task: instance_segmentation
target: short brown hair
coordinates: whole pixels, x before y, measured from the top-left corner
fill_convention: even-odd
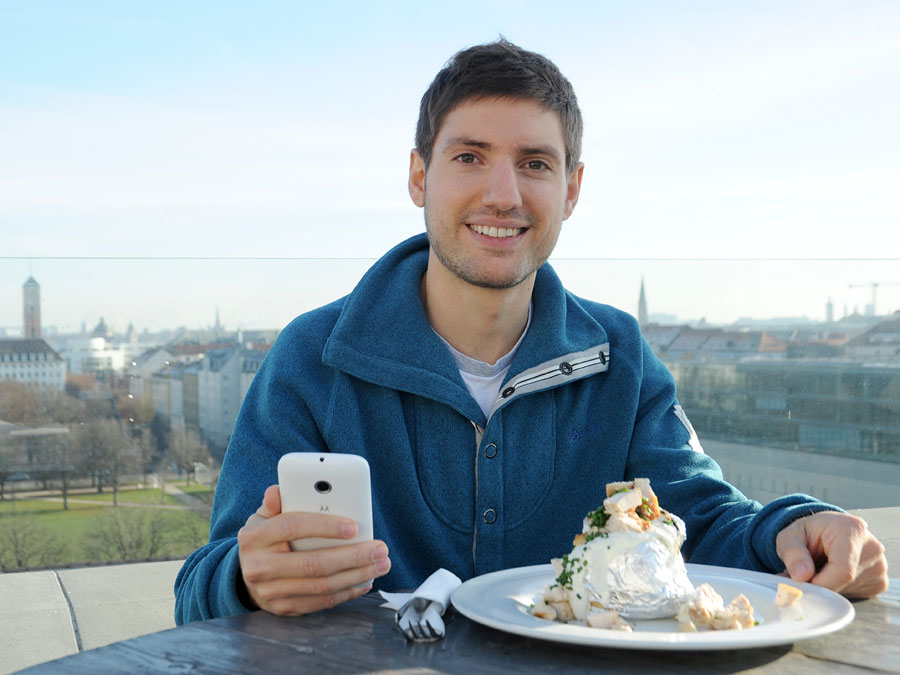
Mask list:
[[[446,116],[463,102],[473,99],[500,97],[531,99],[540,103],[560,116],[565,141],[566,171],[571,171],[580,159],[583,124],[582,117],[572,85],[562,74],[556,65],[544,56],[523,49],[501,37],[495,42],[475,46],[459,51],[445,65],[431,83],[421,100],[415,138],[416,148],[422,156],[426,166],[430,163],[434,141]]]

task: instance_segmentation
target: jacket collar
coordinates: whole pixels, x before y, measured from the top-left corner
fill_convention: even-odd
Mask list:
[[[484,415],[465,387],[453,358],[428,324],[419,295],[420,281],[428,260],[428,242],[426,234],[419,234],[396,246],[370,268],[344,302],[341,312],[323,351],[323,361],[328,365],[365,381],[444,402],[470,419],[483,423]],[[507,379],[540,364],[608,342],[605,330],[586,310],[580,300],[566,291],[550,265],[545,263],[538,271],[534,286],[532,324],[511,365]]]

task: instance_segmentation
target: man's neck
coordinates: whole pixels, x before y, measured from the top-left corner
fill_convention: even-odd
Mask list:
[[[534,280],[534,275],[512,288],[500,289],[485,288],[473,285],[460,279],[442,265],[432,253],[429,257],[428,266],[420,284],[420,295],[426,315],[433,329],[457,350],[474,359],[493,364],[513,348],[526,327]]]

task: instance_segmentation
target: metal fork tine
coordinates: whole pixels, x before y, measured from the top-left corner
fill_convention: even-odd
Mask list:
[[[432,623],[432,618],[440,624],[440,618],[432,606],[420,607],[415,604],[410,604],[397,620],[398,626],[408,640],[415,641],[434,641],[443,636]],[[418,605],[424,604],[420,601]]]
[[[428,640],[434,640],[438,635],[431,623],[427,618],[422,623],[422,632]]]
[[[407,640],[415,640],[419,639],[418,634],[419,614],[414,606],[409,606],[400,618],[398,622],[400,628]]]

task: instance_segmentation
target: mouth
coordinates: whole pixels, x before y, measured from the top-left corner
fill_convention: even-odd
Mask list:
[[[509,238],[517,236],[523,232],[526,228],[508,228],[492,226],[486,226],[475,224],[467,223],[468,228],[478,234],[489,237],[498,239]]]

